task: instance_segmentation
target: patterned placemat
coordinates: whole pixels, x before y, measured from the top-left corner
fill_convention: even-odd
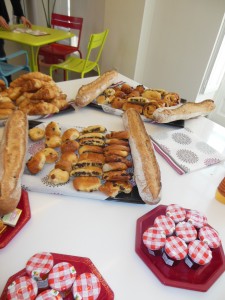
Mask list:
[[[172,132],[152,134],[151,137],[155,150],[168,162],[170,166],[174,168],[180,175],[184,174],[207,167],[225,160],[225,156],[221,154],[212,147],[202,140],[195,134],[189,129],[184,128],[171,131]]]

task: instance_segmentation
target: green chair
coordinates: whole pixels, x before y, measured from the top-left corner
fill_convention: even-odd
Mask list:
[[[66,76],[65,79],[68,80],[68,73],[69,71],[79,73],[81,74],[81,78],[84,78],[84,75],[92,70],[96,69],[98,73],[99,76],[100,74],[99,59],[100,59],[103,48],[109,31],[107,28],[104,32],[93,34],[91,34],[88,46],[86,58],[84,59],[79,58],[74,56],[71,56],[63,62],[58,64],[54,64],[50,66],[50,76],[54,77],[53,76],[53,71],[57,69],[62,69],[66,72]],[[94,54],[95,59],[96,60],[92,59],[92,58]]]
[[[30,72],[29,62],[28,55],[27,51],[23,50],[21,50],[14,53],[8,55],[4,57],[0,58],[0,78],[4,80],[6,84],[7,87],[8,85],[7,76],[10,76],[20,71],[24,70]],[[18,65],[10,63],[9,61],[15,58],[20,57],[20,60],[24,59],[22,58],[24,55],[25,60],[24,64],[22,64]]]

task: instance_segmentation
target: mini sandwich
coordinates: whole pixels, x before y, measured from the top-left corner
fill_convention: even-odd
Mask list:
[[[88,152],[81,154],[79,157],[78,162],[87,161],[100,162],[98,163],[104,164],[105,160],[105,156],[103,154],[97,153]]]
[[[130,180],[131,176],[131,175],[126,172],[127,171],[123,170],[121,171],[111,171],[104,173],[102,177],[104,179],[102,180],[111,181],[126,181]]]
[[[132,160],[129,160],[123,157],[116,155],[107,155],[109,156],[105,157],[105,161],[106,163],[115,162],[121,162],[126,164],[128,168],[132,167],[133,165],[133,164]]]
[[[105,137],[105,135],[103,133],[99,132],[89,132],[91,133],[86,133],[79,136],[79,139],[90,138],[95,138],[104,139]]]
[[[116,197],[119,193],[124,192],[122,193],[127,193],[127,194],[131,192],[132,190],[132,186],[130,182],[128,181],[116,181],[112,182],[110,181],[106,181],[104,184],[99,187],[99,191],[100,191],[106,195],[110,197]]]
[[[128,170],[126,169],[128,168],[126,164],[121,162],[112,162],[110,163],[105,163],[103,166],[103,172],[116,171]]]
[[[102,176],[102,172],[103,173],[101,168],[93,166],[90,166],[86,167],[73,169],[70,173],[71,176],[82,177],[80,176],[87,177],[91,177],[96,176],[94,177]]]
[[[108,155],[115,155],[123,157],[127,157],[129,154],[129,152],[128,151],[113,149],[109,150],[105,150],[104,153],[104,154],[107,158]]]
[[[118,150],[130,152],[130,147],[128,146],[122,145],[112,144],[114,145],[109,145],[104,147],[104,151],[114,150]]]
[[[117,139],[115,138],[113,139],[107,139],[105,140],[105,144],[112,145],[120,145],[129,146],[129,144],[128,140]]]
[[[101,181],[100,178],[96,177],[75,177],[73,180],[73,185],[74,187],[77,191],[90,192],[98,190],[101,185]]]
[[[102,168],[103,165],[105,161],[105,159],[104,155],[95,153],[83,153],[79,158],[77,163],[73,166],[73,169],[86,167],[89,166],[93,166]],[[89,154],[90,155],[85,155],[85,154]]]
[[[130,103],[136,104],[143,105],[143,106],[149,103],[149,99],[144,97],[138,96],[140,97],[131,97],[127,99],[127,102]]]
[[[113,138],[120,139],[126,139],[126,141],[129,137],[129,135],[128,131],[112,131],[111,133],[107,134],[106,133],[106,138],[109,139]]]
[[[98,146],[102,147],[106,144],[105,143],[104,139],[98,138],[83,138],[79,140],[79,142],[81,146],[83,145],[87,145]]]
[[[90,145],[82,145],[84,146],[80,146],[78,150],[80,156],[83,153],[89,152],[98,153],[103,153],[103,147]]]
[[[98,132],[102,133],[106,132],[106,128],[104,126],[98,125],[92,125],[94,126],[89,126],[85,128],[82,130],[82,134],[94,132]]]

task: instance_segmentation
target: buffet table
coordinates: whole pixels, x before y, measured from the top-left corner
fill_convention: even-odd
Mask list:
[[[201,292],[168,286],[161,283],[135,252],[136,220],[157,207],[144,204],[134,204],[103,200],[47,194],[43,193],[28,192],[31,211],[31,218],[25,226],[13,239],[7,246],[0,250],[0,264],[1,268],[0,295],[5,285],[7,280],[11,275],[24,268],[26,262],[35,253],[44,251],[86,257],[90,258],[113,291],[116,300],[127,299],[147,299],[152,297],[157,299],[178,300],[200,299],[209,300],[213,299],[224,300],[225,272],[219,277],[207,292]],[[224,226],[225,206],[214,199],[215,192],[219,183],[225,175],[225,161],[188,174],[180,175],[157,153],[156,154],[161,171],[162,189],[162,195],[160,205],[166,205],[176,203],[183,207],[198,210],[207,216],[210,225],[219,231],[223,246],[225,246],[225,235]],[[100,110],[90,107],[86,107],[75,111],[65,112],[40,121],[47,122],[53,120],[68,127],[72,125],[85,126],[98,124],[106,126],[108,130],[118,131],[124,129],[121,117],[108,114]],[[219,152],[225,155],[225,129],[206,118],[201,117],[185,121],[185,127],[191,130]],[[81,79],[57,83],[67,95],[69,100],[74,98],[79,87],[93,80],[92,78]],[[176,129],[174,126],[145,123],[146,129],[150,135],[157,132],[169,132]],[[120,79],[133,85],[138,84],[121,75]]]

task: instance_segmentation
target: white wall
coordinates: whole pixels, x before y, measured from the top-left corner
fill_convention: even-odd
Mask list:
[[[104,18],[105,4],[105,0],[71,0],[71,15],[79,17],[83,17],[83,26],[81,40],[81,51],[83,55],[84,58],[85,56],[87,51],[87,47],[89,40],[90,34],[100,32],[104,30]]]
[[[142,23],[143,12],[145,3],[145,0],[122,0],[124,1],[116,0],[105,0],[105,7],[104,24],[106,28],[109,28],[109,33],[102,57],[102,70],[106,70],[114,68],[125,75],[129,77],[133,78],[135,72],[135,68],[139,45],[140,39],[140,35]]]
[[[143,83],[151,87],[162,88],[180,93],[182,97],[186,98],[191,101],[195,100],[214,44],[225,9],[225,0],[157,0],[155,3],[155,8],[148,48],[150,53],[146,58],[146,64],[143,71],[144,77]]]

